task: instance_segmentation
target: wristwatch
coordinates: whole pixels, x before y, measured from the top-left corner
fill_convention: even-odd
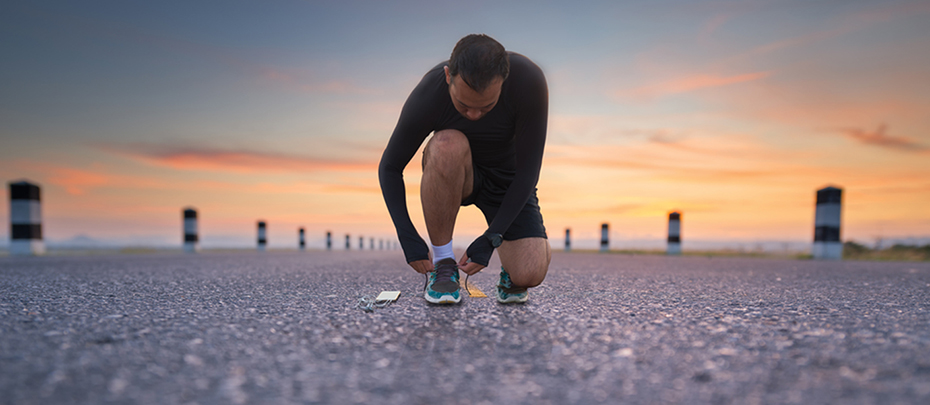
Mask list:
[[[497,248],[502,244],[503,240],[502,235],[498,233],[492,233],[488,231],[484,233],[484,237],[488,238],[494,248]]]

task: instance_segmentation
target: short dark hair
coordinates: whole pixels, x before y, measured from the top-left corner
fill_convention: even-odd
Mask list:
[[[483,92],[498,75],[505,81],[509,75],[509,57],[505,49],[499,42],[484,34],[470,34],[459,40],[452,52],[449,63],[449,70],[450,76],[459,76],[470,87],[478,92]]]

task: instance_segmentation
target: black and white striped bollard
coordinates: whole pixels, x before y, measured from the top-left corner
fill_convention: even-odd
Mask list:
[[[183,209],[183,221],[184,241],[183,248],[186,253],[197,253],[200,249],[198,230],[198,224],[197,211],[191,207]]]
[[[565,242],[564,251],[567,252],[571,252],[571,232],[570,228],[566,228],[565,233]]]
[[[305,237],[305,230],[302,226],[299,229],[299,250],[303,252],[306,248]]]
[[[370,250],[375,250],[375,238],[370,238]]]
[[[668,227],[667,250],[667,255],[681,255],[681,214],[678,212],[670,212],[668,219]]]
[[[330,231],[327,231],[326,236],[326,250],[329,251],[332,249],[332,235]]]
[[[604,222],[601,226],[601,235],[600,248],[600,252],[608,252],[609,248],[609,224]]]
[[[384,241],[383,239],[379,239],[379,250],[384,250]]]
[[[346,234],[345,239],[345,250],[350,250],[350,235],[348,234]]]
[[[257,246],[257,251],[265,251],[267,243],[267,237],[266,224],[263,220],[258,222]]]
[[[359,236],[358,243],[358,248],[359,250],[363,250],[364,248],[364,238],[363,236]]]
[[[813,247],[812,251],[814,259],[821,259],[838,260],[842,258],[843,245],[840,238],[841,230],[841,219],[842,189],[828,186],[817,191],[816,196],[815,227]]]
[[[11,255],[40,255],[45,253],[45,247],[42,232],[40,186],[24,181],[9,183],[10,197],[10,221],[11,227],[9,251]]]

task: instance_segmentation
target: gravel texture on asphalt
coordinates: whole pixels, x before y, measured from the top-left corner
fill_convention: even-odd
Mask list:
[[[499,267],[491,267],[469,280],[492,298],[466,298],[457,306],[432,306],[421,298],[424,278],[405,265],[401,252],[333,252],[214,253],[15,258],[0,258],[0,404],[106,403],[177,404],[375,403],[379,404],[560,403],[850,403],[930,403],[930,263],[834,262],[790,260],[555,253],[546,282],[532,291],[525,305],[498,305],[493,297]],[[400,289],[398,302],[370,313],[354,308],[360,296]]]

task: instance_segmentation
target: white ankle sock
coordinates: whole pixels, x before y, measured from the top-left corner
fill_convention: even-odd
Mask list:
[[[433,251],[433,263],[435,264],[439,262],[440,260],[448,258],[455,260],[452,245],[451,239],[450,242],[444,245],[440,246],[432,245]]]

